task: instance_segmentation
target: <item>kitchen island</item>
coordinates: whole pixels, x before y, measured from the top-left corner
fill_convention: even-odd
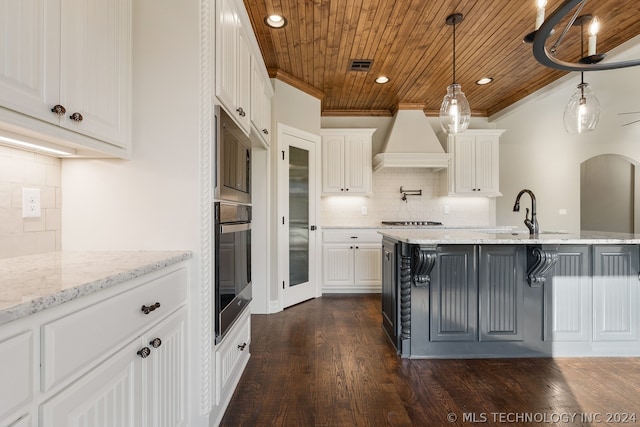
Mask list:
[[[382,297],[383,327],[401,357],[429,358],[592,356],[640,356],[639,321],[639,299],[640,235],[596,232],[573,234],[543,232],[534,237],[525,232],[506,230],[493,231],[393,229],[380,231],[383,237],[383,276]]]

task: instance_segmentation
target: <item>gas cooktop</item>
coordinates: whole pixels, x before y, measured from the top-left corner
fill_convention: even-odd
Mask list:
[[[384,225],[407,226],[439,226],[444,225],[440,222],[434,221],[382,221],[383,226]]]

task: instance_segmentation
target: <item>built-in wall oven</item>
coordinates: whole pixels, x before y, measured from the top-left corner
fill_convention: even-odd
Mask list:
[[[215,303],[214,301],[216,343],[220,342],[238,317],[251,301],[252,297],[251,282],[251,206],[221,202],[214,202],[215,257]]]
[[[215,121],[214,125],[216,144],[215,152],[216,162],[216,170],[214,186],[214,199],[247,204],[251,203],[251,141],[221,106],[214,106]]]

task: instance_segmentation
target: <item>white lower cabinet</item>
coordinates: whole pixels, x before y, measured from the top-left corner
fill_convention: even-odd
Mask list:
[[[375,230],[332,230],[323,232],[323,271],[322,292],[327,293],[341,293],[351,292],[374,293],[381,292],[382,276],[382,262],[381,235]]]
[[[129,281],[15,321],[0,327],[0,426],[23,427],[31,426],[50,427],[72,426],[115,427],[178,427],[187,425],[187,313],[186,300],[188,276],[185,266],[176,265]]]
[[[114,426],[149,427],[176,427],[186,425],[186,370],[185,350],[186,328],[186,308],[182,307],[158,325],[129,344],[41,406],[42,427],[79,426],[110,427]]]

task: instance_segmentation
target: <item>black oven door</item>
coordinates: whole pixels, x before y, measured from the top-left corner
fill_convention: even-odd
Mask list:
[[[220,106],[215,106],[215,125],[217,168],[215,183],[215,199],[248,204],[251,203],[251,143],[249,139],[243,132]]]
[[[237,318],[249,304],[252,298],[251,281],[251,225],[250,220],[244,221],[237,219],[233,222],[222,222],[216,221],[215,256],[215,303],[216,333],[216,343],[220,342]],[[230,211],[238,210],[250,212],[250,207],[222,204],[223,217],[225,210]],[[216,217],[220,218],[220,203],[216,203]]]

